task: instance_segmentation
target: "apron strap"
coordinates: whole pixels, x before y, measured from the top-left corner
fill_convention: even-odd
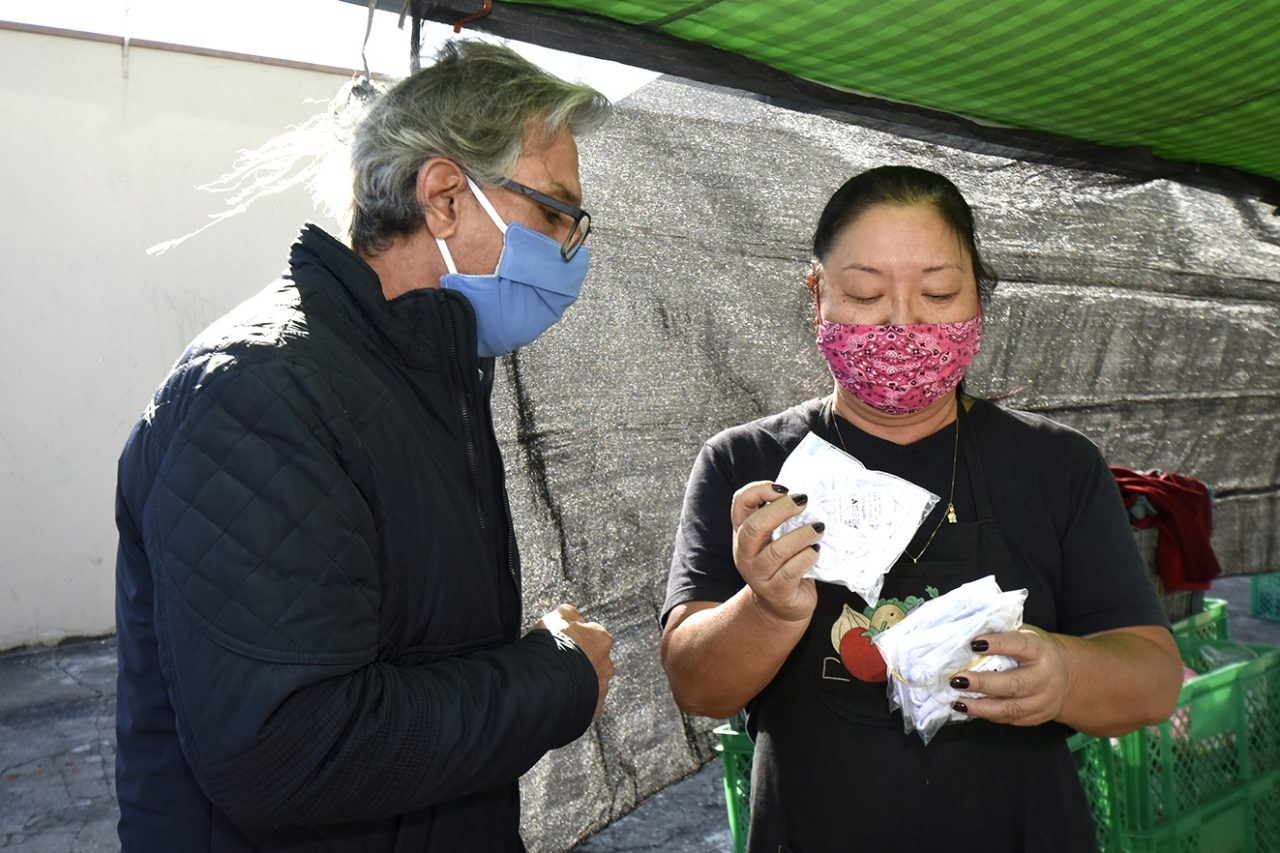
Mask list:
[[[957,393],[957,427],[960,431],[960,440],[966,460],[979,521],[988,521],[994,519],[975,437],[968,419],[968,406],[961,402],[960,395]]]

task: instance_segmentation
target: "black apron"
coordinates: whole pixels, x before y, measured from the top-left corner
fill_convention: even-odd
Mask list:
[[[915,733],[903,734],[901,712],[890,713],[882,667],[868,666],[869,641],[845,629],[850,623],[845,608],[876,620],[917,600],[933,597],[992,573],[1003,590],[1029,586],[1006,548],[993,515],[985,478],[965,407],[960,405],[955,426],[977,520],[941,523],[945,500],[925,520],[911,544],[886,575],[877,608],[840,585],[818,582],[818,603],[808,629],[779,672],[750,708],[749,725],[756,739],[749,848],[752,853],[811,853],[858,850],[1008,853],[1077,853],[1094,850],[1092,823],[1061,724],[1016,728],[979,721],[945,725],[926,747]],[[1057,626],[1051,594],[1035,595],[1035,587],[1024,608],[1024,622],[1052,631]]]

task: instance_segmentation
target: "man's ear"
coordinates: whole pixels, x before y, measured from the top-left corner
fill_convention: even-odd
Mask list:
[[[459,165],[453,161],[442,157],[434,157],[425,162],[418,171],[416,186],[416,197],[424,216],[427,229],[432,237],[447,238],[453,235],[458,227],[459,197],[469,191],[465,174]]]

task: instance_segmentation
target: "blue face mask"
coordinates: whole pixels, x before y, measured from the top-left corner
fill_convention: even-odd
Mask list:
[[[441,277],[441,287],[462,293],[470,302],[476,315],[478,354],[482,357],[505,355],[531,342],[556,323],[578,296],[588,268],[588,254],[585,245],[568,261],[562,259],[560,243],[517,222],[505,224],[481,189],[468,177],[468,183],[477,199],[504,236],[502,249],[495,272],[490,275],[459,275],[444,239],[435,238],[449,273]]]

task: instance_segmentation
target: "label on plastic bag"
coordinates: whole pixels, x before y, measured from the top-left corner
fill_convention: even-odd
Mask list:
[[[810,432],[786,459],[775,480],[786,485],[792,492],[808,494],[809,500],[803,513],[780,526],[773,534],[774,539],[802,525],[820,521],[826,524],[816,565],[805,575],[824,582],[841,584],[871,603],[877,602],[885,573],[892,567],[939,498],[931,492],[897,476],[869,469],[855,458]]]
[[[849,494],[839,501],[836,523],[842,527],[870,528],[882,525],[888,516],[895,511],[894,502],[882,493],[864,490],[859,493]]]

